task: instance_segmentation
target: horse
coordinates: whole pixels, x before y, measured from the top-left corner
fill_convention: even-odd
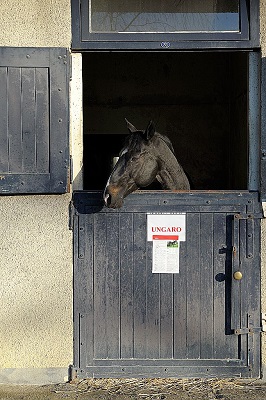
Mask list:
[[[119,158],[112,171],[106,184],[103,194],[104,203],[109,208],[120,208],[123,204],[124,198],[137,189],[147,187],[153,182],[157,180],[165,190],[173,190],[186,191],[190,189],[189,181],[182,167],[177,160],[175,154],[173,146],[169,138],[166,136],[156,132],[154,123],[150,120],[145,130],[138,130],[127,119],[126,121],[129,134],[126,139],[125,144],[119,154]]]

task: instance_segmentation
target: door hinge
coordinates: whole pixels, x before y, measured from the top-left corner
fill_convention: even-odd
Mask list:
[[[242,328],[236,329],[234,330],[234,334],[237,335],[252,334],[257,333],[262,331],[262,328],[260,327],[253,327],[251,328]]]
[[[263,213],[238,213],[234,215],[234,218],[237,220],[248,220],[259,219],[263,219]]]
[[[247,316],[247,327],[240,328],[240,327],[233,330],[234,334],[237,335],[241,335],[258,333],[262,331],[262,326],[254,326],[253,321],[253,319],[251,315],[249,313]]]

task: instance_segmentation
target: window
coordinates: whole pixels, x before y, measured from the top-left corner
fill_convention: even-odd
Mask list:
[[[258,0],[200,0],[82,0],[76,1],[72,0],[73,28],[73,48],[100,49],[121,49],[125,48],[132,49],[153,49],[164,48],[169,49],[191,47],[213,47],[215,42],[222,42],[224,47],[236,47],[236,42],[238,47],[254,47],[258,45]]]
[[[199,2],[198,0],[178,0],[168,1],[162,0],[158,1],[148,0],[118,0],[111,2],[108,0],[88,0],[89,8],[88,13],[89,25],[88,23],[89,33],[111,33],[115,32],[124,33],[153,33],[204,32],[240,32],[240,23],[239,16],[240,12],[238,0],[233,0],[230,2],[223,0],[219,1],[207,0]]]

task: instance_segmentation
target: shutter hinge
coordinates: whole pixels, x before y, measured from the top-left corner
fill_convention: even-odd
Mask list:
[[[262,332],[266,332],[266,313],[261,313],[262,328]]]
[[[69,230],[73,230],[74,224],[74,218],[75,208],[72,200],[71,199],[69,206]]]
[[[71,154],[69,157],[69,183],[72,184],[73,182],[73,158]]]

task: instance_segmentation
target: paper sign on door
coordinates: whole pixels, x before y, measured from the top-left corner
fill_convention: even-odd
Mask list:
[[[180,241],[186,241],[186,216],[185,212],[180,214],[147,214],[147,240],[153,242],[153,252],[152,273],[179,273],[179,257]]]

